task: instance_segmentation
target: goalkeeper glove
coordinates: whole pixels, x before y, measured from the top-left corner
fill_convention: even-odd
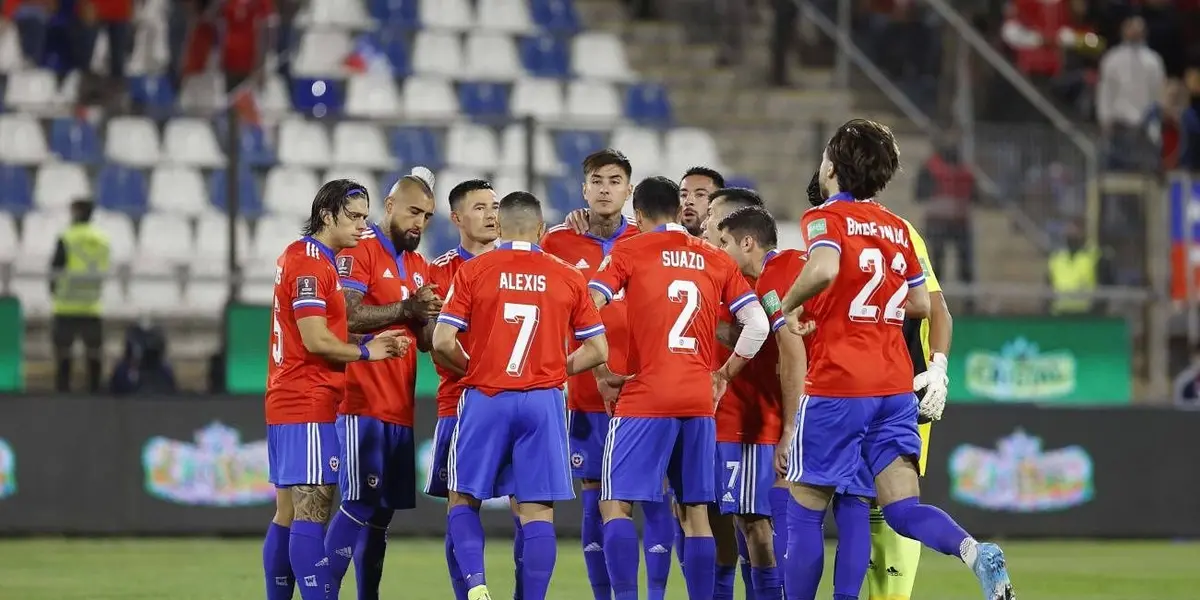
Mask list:
[[[924,389],[924,394],[919,404],[918,411],[922,421],[933,421],[940,420],[944,410],[948,387],[947,366],[947,357],[941,353],[934,353],[926,371],[917,375],[914,379],[914,391],[919,392]]]

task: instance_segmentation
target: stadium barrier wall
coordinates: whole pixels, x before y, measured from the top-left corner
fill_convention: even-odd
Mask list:
[[[266,449],[260,396],[114,398],[110,397],[24,395],[0,397],[0,535],[41,534],[127,535],[260,534],[272,513],[273,490],[266,480]],[[1200,413],[1138,408],[1084,410],[1013,405],[951,405],[944,421],[934,426],[924,498],[947,509],[975,535],[1024,537],[1200,537],[1200,508],[1186,500],[1200,494],[1200,470],[1194,467],[1200,452]],[[396,516],[393,526],[397,535],[441,535],[444,529],[444,503],[419,494],[417,510]],[[432,400],[421,401],[426,418],[418,423],[418,477],[423,480],[427,470],[432,423]],[[499,500],[483,510],[485,527],[493,535],[509,536],[512,526],[506,503]],[[558,507],[563,535],[578,535],[579,503],[565,502]]]

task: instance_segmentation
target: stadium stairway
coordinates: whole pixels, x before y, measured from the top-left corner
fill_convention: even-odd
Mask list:
[[[771,9],[760,6],[761,14],[745,26],[743,63],[736,67],[719,67],[717,43],[689,41],[685,26],[680,23],[636,21],[627,17],[623,4],[615,0],[576,0],[581,17],[591,28],[617,34],[624,41],[631,66],[647,79],[660,81],[669,88],[678,125],[702,127],[712,132],[727,171],[754,178],[774,212],[796,219],[807,205],[803,194],[813,168],[819,163],[824,134],[855,115],[893,124],[902,150],[903,169],[887,189],[888,206],[921,227],[922,210],[913,197],[919,167],[932,151],[931,141],[896,112],[876,101],[877,93],[873,88],[833,90],[830,70],[792,66],[791,80],[801,84],[790,89],[767,86]],[[974,212],[973,234],[976,240],[976,279],[981,283],[1016,282],[1038,284],[1045,280],[1045,259],[1033,244],[1013,243],[1019,236],[1005,212],[982,206]],[[1037,303],[1026,306],[1005,299],[1005,310],[1039,310]],[[939,270],[950,275],[959,272],[952,256]]]

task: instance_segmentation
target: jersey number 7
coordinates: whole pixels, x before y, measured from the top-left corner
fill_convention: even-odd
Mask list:
[[[884,282],[885,274],[884,252],[877,248],[866,248],[859,254],[859,267],[865,272],[871,273],[871,277],[851,302],[849,309],[849,317],[852,321],[878,323],[880,307],[869,303],[873,295]],[[885,323],[903,325],[905,317],[905,310],[902,305],[907,297],[907,284],[903,283],[888,300],[884,308],[883,319]],[[892,257],[889,268],[903,278],[908,265],[902,254],[897,253]]]
[[[503,309],[503,316],[506,322],[521,325],[507,364],[506,371],[510,376],[517,377],[521,376],[528,357],[530,346],[538,324],[539,308],[534,305],[515,303],[505,303]]]

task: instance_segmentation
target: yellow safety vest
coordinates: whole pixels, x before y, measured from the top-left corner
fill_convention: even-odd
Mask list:
[[[57,276],[53,304],[54,315],[71,316],[101,316],[102,310],[101,294],[103,279],[109,268],[110,246],[108,235],[89,223],[74,224],[63,233],[62,238],[66,253],[66,264]]]
[[[1065,249],[1058,250],[1051,254],[1048,265],[1050,279],[1053,289],[1059,294],[1082,293],[1094,291],[1097,284],[1097,268],[1100,257],[1099,251],[1094,248],[1085,248],[1073,253]],[[1053,314],[1088,312],[1091,305],[1091,298],[1081,297],[1056,298],[1050,307]]]

